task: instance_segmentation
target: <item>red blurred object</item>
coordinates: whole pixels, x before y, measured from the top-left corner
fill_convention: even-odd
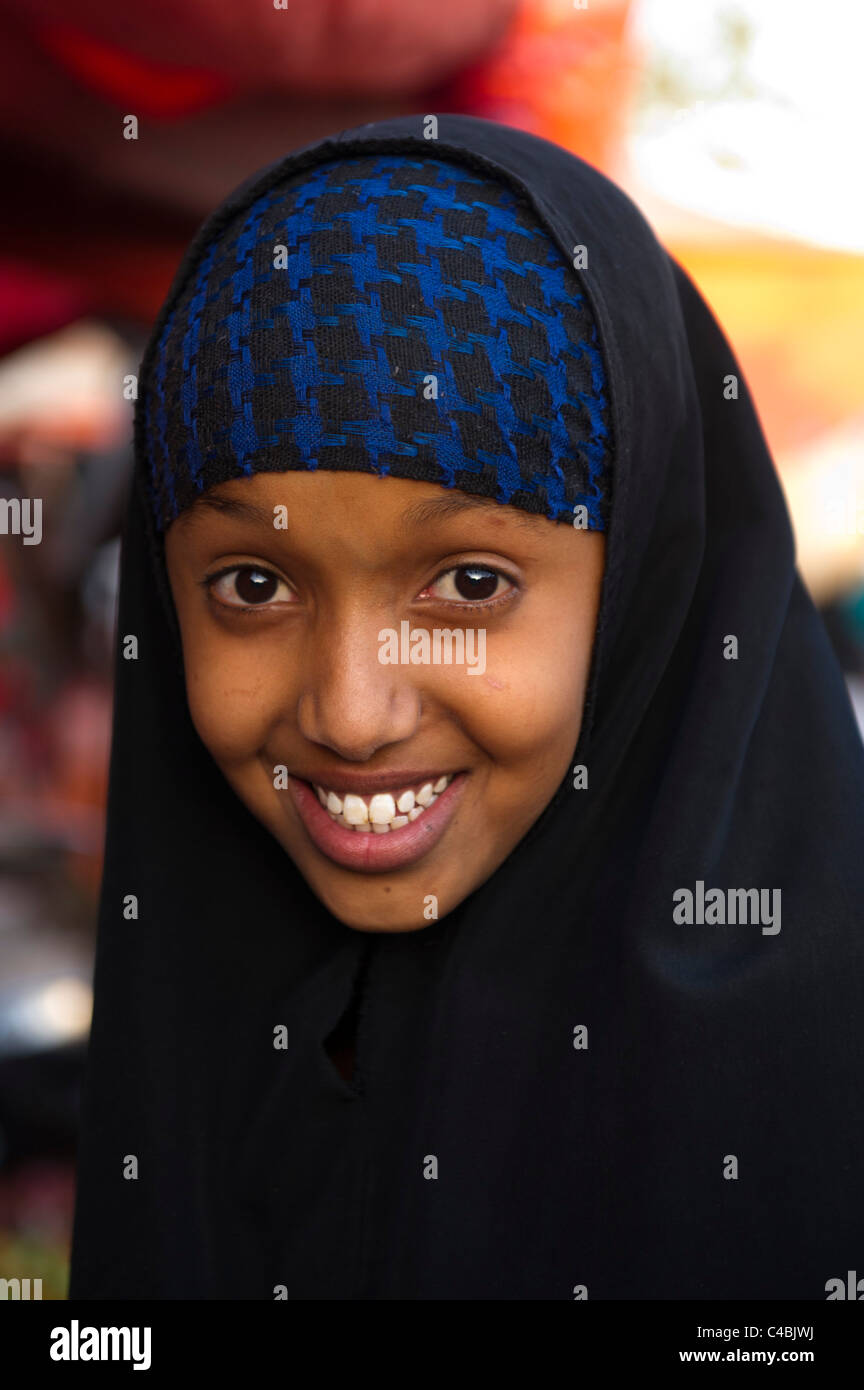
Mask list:
[[[27,0],[26,20],[69,69],[105,90],[126,72],[142,91],[140,79],[149,75],[157,88],[172,74],[192,84],[208,77],[246,91],[276,90],[326,95],[337,100],[347,95],[413,91],[442,80],[486,51],[506,26],[519,0],[434,0],[340,0],[326,5],[319,0],[267,0],[255,6],[244,0],[150,0],[146,7],[118,5],[107,0],[77,0],[72,26],[65,0]],[[133,108],[120,91],[127,111]]]
[[[156,314],[186,245],[205,214],[255,169],[333,131],[398,114],[464,111],[530,130],[572,150],[614,176],[636,70],[625,31],[630,0],[594,0],[583,10],[563,0],[435,0],[342,0],[337,6],[302,0],[251,8],[235,0],[154,0],[145,11],[89,0],[77,4],[73,24],[60,0],[30,0],[25,15],[13,0],[0,0],[0,158],[5,134],[6,181],[17,190],[0,223],[0,254],[25,266],[28,274],[23,305],[12,305],[12,333],[0,352],[50,329],[73,302],[90,314],[124,316],[147,325]],[[123,116],[140,117],[139,139],[124,139]],[[0,316],[6,302],[0,281]]]
[[[201,67],[185,67],[141,57],[120,46],[62,23],[48,23],[35,26],[40,43],[85,85],[136,115],[175,119],[225,99],[234,91],[236,85],[222,75]]]
[[[57,330],[74,321],[85,312],[89,300],[85,286],[71,278],[56,275],[46,268],[31,266],[18,260],[2,258],[0,266],[0,355],[10,352],[31,340]]]
[[[594,0],[584,9],[576,8],[567,0],[527,0],[520,7],[506,38],[487,58],[462,75],[452,86],[453,109],[487,117],[531,132],[565,147],[614,177],[638,74],[637,56],[628,39],[627,26],[631,0]]]

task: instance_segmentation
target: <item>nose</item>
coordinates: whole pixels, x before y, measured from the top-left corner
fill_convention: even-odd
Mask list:
[[[325,746],[347,761],[368,762],[384,747],[411,738],[419,724],[423,699],[417,683],[417,667],[379,662],[382,645],[379,635],[389,620],[357,608],[329,621],[325,632],[319,624],[310,634],[304,654],[296,716],[301,734],[309,741]]]

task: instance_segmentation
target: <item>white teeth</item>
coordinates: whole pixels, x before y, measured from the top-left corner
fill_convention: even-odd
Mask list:
[[[377,793],[367,800],[356,794],[348,793],[343,796],[316,785],[315,790],[319,800],[336,823],[361,833],[383,834],[412,822],[434,803],[453,779],[454,774],[441,776],[435,783],[427,782],[416,792],[410,789],[402,792],[397,799],[392,793]]]
[[[349,794],[345,797],[342,810],[348,823],[357,826],[367,823],[369,818],[366,804],[360,796]]]
[[[388,793],[374,795],[369,804],[369,818],[374,826],[385,826],[396,816],[396,804],[393,797]]]

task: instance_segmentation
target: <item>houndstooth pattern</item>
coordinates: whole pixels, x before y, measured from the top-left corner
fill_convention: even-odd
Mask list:
[[[377,155],[328,161],[287,179],[250,204],[202,252],[163,327],[142,392],[146,423],[148,486],[158,531],[163,530],[204,488],[252,473],[316,468],[357,471],[436,482],[561,520],[572,520],[574,504],[585,505],[589,529],[607,528],[610,458],[606,377],[595,326],[576,275],[533,213],[507,186],[450,160]]]

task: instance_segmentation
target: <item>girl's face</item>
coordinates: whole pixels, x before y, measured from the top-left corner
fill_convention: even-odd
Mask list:
[[[603,536],[430,484],[373,475],[322,471],[258,474],[213,487],[171,525],[166,537],[167,566],[181,629],[189,707],[198,733],[235,792],[288,853],[318,898],[345,926],[368,931],[409,931],[445,916],[495,871],[542,813],[568,770],[580,728],[604,565]]]

